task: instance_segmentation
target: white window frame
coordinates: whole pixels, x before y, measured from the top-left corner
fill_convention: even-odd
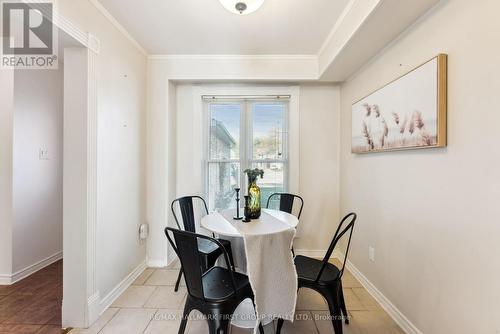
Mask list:
[[[300,87],[296,85],[286,86],[269,86],[229,85],[201,84],[195,86],[192,91],[195,116],[198,115],[202,116],[203,122],[201,137],[200,142],[203,146],[203,155],[202,159],[204,184],[203,191],[208,200],[208,156],[209,150],[208,145],[210,118],[208,104],[201,98],[204,96],[250,96],[254,97],[259,96],[279,95],[281,96],[285,95],[290,96],[287,108],[287,121],[288,141],[287,145],[288,173],[284,177],[284,182],[289,192],[294,193],[300,193],[299,185],[300,183],[300,124],[299,103]],[[243,166],[240,166],[241,170],[240,179],[240,185],[244,189],[246,182],[243,172]],[[240,130],[247,131],[248,120],[240,119]],[[245,135],[241,132],[240,136]],[[216,162],[214,159],[210,162]],[[227,159],[223,162],[229,162]]]
[[[211,202],[209,195],[209,170],[208,166],[211,164],[224,163],[239,163],[240,168],[239,187],[244,190],[249,184],[243,170],[252,168],[252,165],[256,163],[278,163],[283,164],[284,171],[283,184],[283,188],[285,192],[289,190],[289,163],[288,154],[289,150],[288,146],[289,140],[289,101],[268,100],[253,98],[251,99],[245,99],[206,101],[204,103],[205,114],[207,118],[205,122],[206,126],[205,149],[206,160],[205,175],[205,193],[209,203]],[[252,106],[256,103],[279,104],[284,106],[283,129],[285,134],[282,139],[283,150],[281,159],[255,159],[253,149],[253,111]],[[240,138],[239,159],[214,159],[210,158],[210,135],[211,117],[210,104],[239,104],[241,108],[240,111]]]
[[[289,100],[285,103],[277,100],[265,100],[255,99],[253,100],[248,100],[246,104],[247,115],[246,124],[247,133],[245,133],[248,145],[246,159],[246,168],[252,168],[253,163],[283,163],[284,167],[284,172],[283,187],[285,192],[289,192],[289,138],[290,134],[289,125]],[[283,146],[282,159],[254,159],[253,148],[253,113],[251,107],[253,103],[282,104],[284,105],[284,112],[283,129],[286,134],[283,138]],[[247,181],[243,174],[242,180]],[[247,183],[242,183],[247,187]]]

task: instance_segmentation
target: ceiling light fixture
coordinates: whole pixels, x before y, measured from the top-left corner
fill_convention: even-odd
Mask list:
[[[245,15],[254,12],[260,8],[263,4],[265,0],[219,0],[222,5],[229,11],[235,14],[240,15]]]

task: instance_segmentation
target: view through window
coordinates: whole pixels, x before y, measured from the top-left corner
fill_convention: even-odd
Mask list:
[[[287,115],[287,101],[270,101],[246,100],[244,101],[219,101],[207,103],[209,118],[209,128],[207,170],[207,191],[210,210],[235,207],[235,195],[234,188],[241,187],[241,197],[246,194],[247,180],[243,171],[248,168],[259,168],[264,170],[264,178],[258,180],[258,184],[261,189],[263,207],[271,193],[286,191],[287,187],[288,158],[287,145],[288,138]]]

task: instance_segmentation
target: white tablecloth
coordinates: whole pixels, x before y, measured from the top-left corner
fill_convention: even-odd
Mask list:
[[[280,211],[264,209],[260,219],[247,223],[231,219],[235,214],[235,209],[212,213],[202,219],[201,226],[231,241],[234,259],[237,270],[248,275],[255,297],[257,316],[265,323],[270,322],[273,318],[278,317],[293,320],[297,295],[297,276],[291,252],[291,248],[298,220],[292,215]],[[256,322],[252,320],[254,311],[252,305],[242,303],[235,313],[233,324],[240,327],[254,327]]]

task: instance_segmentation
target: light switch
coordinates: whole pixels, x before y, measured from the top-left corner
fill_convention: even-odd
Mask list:
[[[375,262],[375,248],[373,246],[369,246],[369,259],[371,262]]]
[[[39,160],[49,160],[48,149],[43,147],[40,147],[39,150]]]

